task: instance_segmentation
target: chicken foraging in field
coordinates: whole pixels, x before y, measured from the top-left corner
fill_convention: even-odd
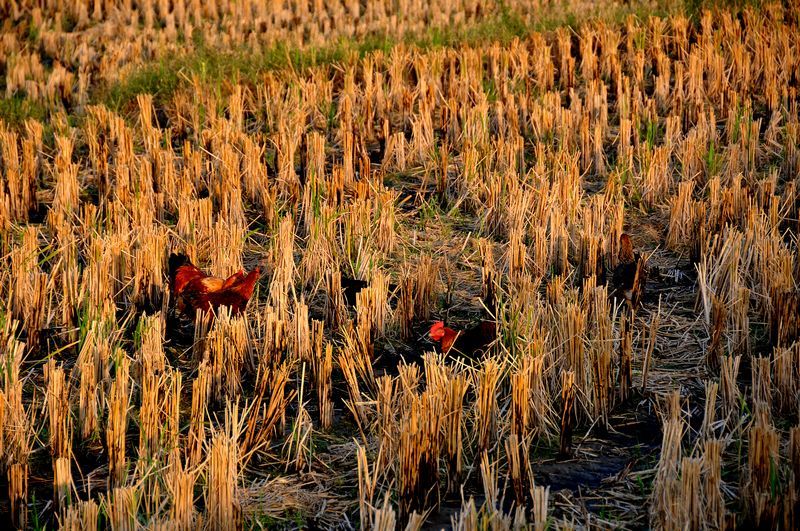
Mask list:
[[[344,298],[347,305],[353,307],[356,305],[357,295],[361,290],[368,287],[368,282],[363,280],[353,278],[349,278],[343,275],[341,278],[341,284],[344,295]]]
[[[625,299],[632,309],[637,307],[643,294],[647,276],[647,268],[645,258],[634,252],[631,239],[628,234],[624,233],[620,236],[619,262],[613,272],[612,281],[613,288],[612,296]]]
[[[364,289],[370,286],[369,282],[363,280],[341,276],[341,285],[346,305],[351,307],[355,307],[357,302],[357,294],[361,292]],[[392,283],[388,283],[388,290],[390,294],[396,291],[397,285]]]
[[[497,339],[496,322],[484,320],[469,329],[462,331],[457,331],[444,325],[442,321],[435,322],[431,327],[429,335],[432,340],[438,342],[442,353],[458,355],[474,358],[486,352]]]
[[[244,310],[254,290],[255,285],[260,277],[260,266],[246,274],[241,270],[225,279],[209,276],[190,262],[187,256],[182,254],[171,254],[169,258],[169,267],[170,289],[178,312],[191,319],[195,316],[197,310],[208,311],[212,309],[216,311],[220,306],[229,306],[233,315],[237,314]]]

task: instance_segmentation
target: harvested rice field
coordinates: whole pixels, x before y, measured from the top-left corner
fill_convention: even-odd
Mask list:
[[[0,524],[9,529],[119,530],[346,529],[394,530],[651,529],[672,530],[800,528],[800,6],[797,2],[514,0],[0,0]]]

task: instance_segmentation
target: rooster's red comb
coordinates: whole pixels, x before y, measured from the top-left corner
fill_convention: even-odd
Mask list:
[[[432,334],[438,331],[443,331],[444,329],[444,322],[442,321],[438,321],[434,323],[433,324],[430,329],[430,333]]]

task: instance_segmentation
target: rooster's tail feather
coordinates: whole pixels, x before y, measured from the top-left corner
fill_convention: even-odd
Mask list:
[[[171,253],[169,257],[168,265],[169,275],[172,280],[175,276],[178,269],[182,266],[190,263],[188,256],[182,253]]]

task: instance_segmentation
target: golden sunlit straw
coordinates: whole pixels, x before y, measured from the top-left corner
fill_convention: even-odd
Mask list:
[[[800,369],[800,194],[799,7],[790,1],[704,6],[678,2],[657,13],[647,2],[435,1],[423,2],[152,2],[17,2],[1,7],[0,68],[3,74],[0,132],[0,460],[9,525],[71,529],[231,529],[258,527],[418,529],[449,524],[454,530],[643,527],[662,529],[796,528],[800,482]],[[580,503],[590,483],[592,503]]]

